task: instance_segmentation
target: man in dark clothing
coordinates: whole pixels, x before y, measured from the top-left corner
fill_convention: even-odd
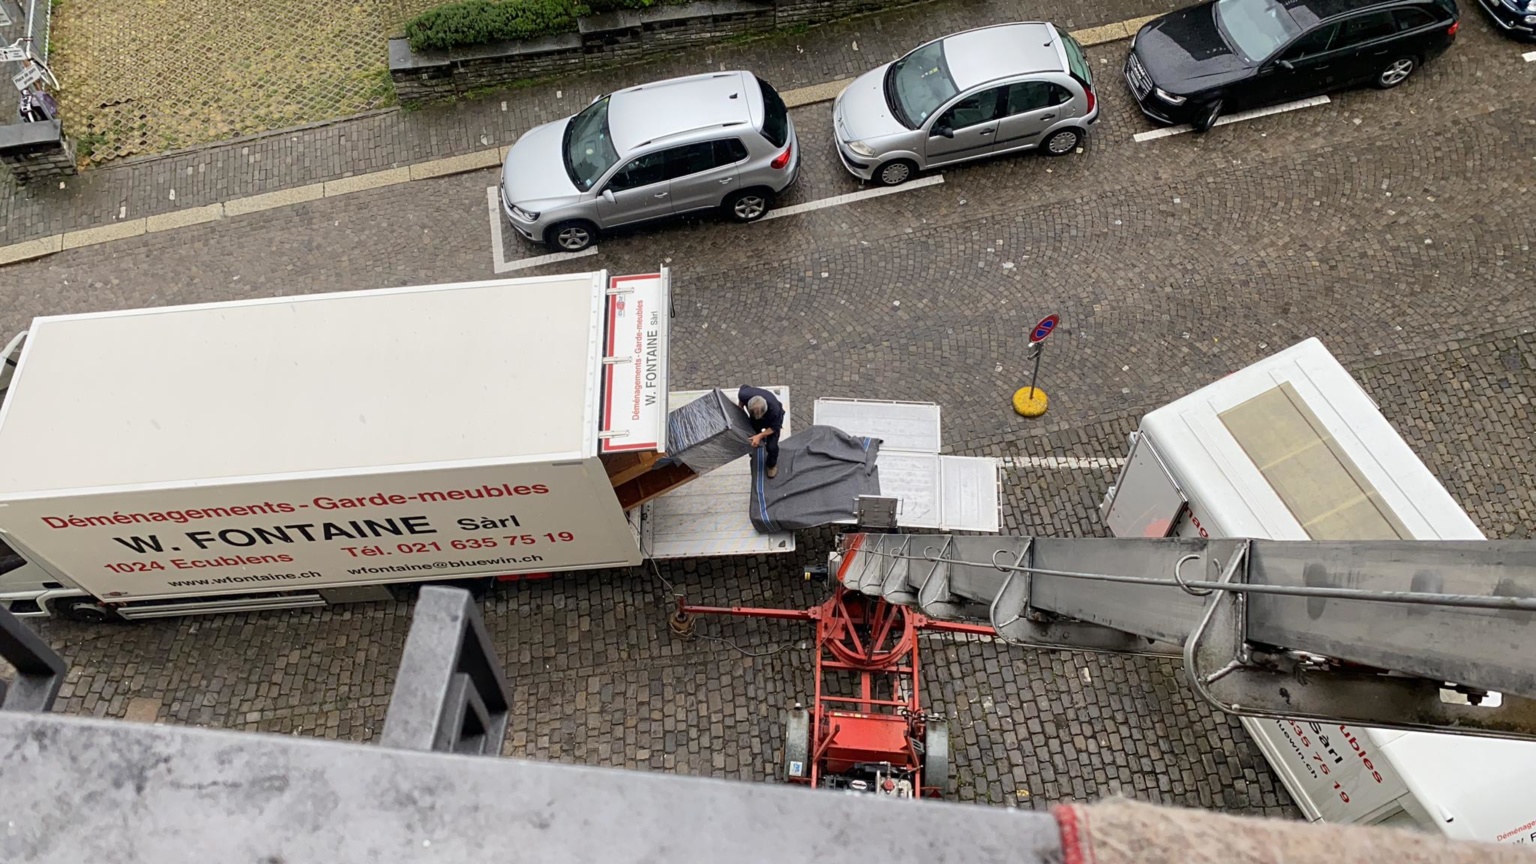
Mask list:
[[[779,438],[784,419],[784,409],[779,400],[769,391],[748,385],[740,388],[738,398],[739,405],[747,414],[752,427],[758,433],[749,440],[753,447],[766,446],[766,476],[772,478],[776,476],[779,451]]]

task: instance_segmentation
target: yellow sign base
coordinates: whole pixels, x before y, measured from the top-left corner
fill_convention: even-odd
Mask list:
[[[1039,417],[1046,413],[1048,406],[1048,398],[1046,392],[1036,386],[1031,393],[1031,387],[1020,388],[1012,397],[1012,406],[1019,415],[1029,418]]]

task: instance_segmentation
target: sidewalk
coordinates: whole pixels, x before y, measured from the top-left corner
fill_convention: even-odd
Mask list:
[[[1068,0],[941,0],[754,42],[690,51],[638,67],[625,67],[420,110],[393,109],[151,157],[129,160],[89,171],[62,184],[18,188],[6,178],[0,185],[0,249],[29,241],[40,251],[57,251],[59,234],[96,228],[75,246],[130,236],[148,230],[223,218],[223,203],[290,189],[293,194],[260,199],[239,212],[318,198],[330,190],[313,185],[449,157],[466,156],[458,171],[487,166],[486,150],[508,145],[525,129],[575,112],[597,95],[642,81],[728,68],[750,68],[784,91],[851,77],[944,33],[1013,20],[1050,20],[1065,29],[1096,27],[1174,9],[1180,0],[1101,0],[1088,10]],[[1119,67],[1113,62],[1094,66],[1110,87]],[[332,184],[340,191],[356,191],[344,184]],[[402,171],[398,179],[420,179]],[[18,257],[0,254],[0,262]],[[1112,28],[1103,38],[1119,36]]]

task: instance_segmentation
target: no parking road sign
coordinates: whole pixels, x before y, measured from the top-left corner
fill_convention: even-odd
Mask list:
[[[1030,340],[1034,344],[1042,341],[1051,334],[1059,322],[1059,315],[1053,314],[1040,320],[1033,330]]]

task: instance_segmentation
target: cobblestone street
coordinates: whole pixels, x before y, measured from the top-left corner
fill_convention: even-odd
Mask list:
[[[1399,91],[1344,93],[1327,105],[1190,135],[1138,143],[1132,134],[1148,128],[1116,76],[1125,42],[1090,48],[1105,114],[1082,153],[1055,160],[1027,156],[945,171],[942,184],[748,226],[698,221],[603,237],[597,255],[526,272],[643,271],[664,263],[674,270],[673,388],[785,383],[800,407],[824,395],[941,403],[946,446],[953,453],[1013,457],[1003,479],[1006,533],[1100,537],[1098,508],[1114,469],[1029,468],[1024,456],[1120,457],[1144,412],[1309,336],[1322,338],[1490,539],[1535,537],[1536,305],[1531,167],[1536,151],[1536,69],[1468,9],[1456,48]],[[706,619],[695,642],[677,641],[666,627],[672,585],[694,602],[799,608],[818,602],[825,587],[801,579],[802,566],[824,562],[831,532],[802,532],[796,554],[762,559],[690,561],[500,585],[482,606],[514,695],[506,755],[761,781],[778,773],[785,708],[810,696],[812,631],[798,623]],[[959,799],[1027,809],[1119,793],[1157,802],[1293,817],[1299,813],[1239,724],[1196,697],[1176,662],[1086,653],[1029,651],[984,640],[929,635],[923,643],[927,689],[953,730]],[[494,273],[486,194],[498,172],[484,170],[328,198],[0,267],[0,330],[14,334],[36,315],[488,278]],[[72,664],[59,712],[366,741],[378,736],[412,609],[400,602],[102,626],[47,620],[36,627]],[[386,135],[335,144],[362,125],[303,133],[305,149],[249,145],[298,168],[266,173],[233,147],[99,174],[70,194],[160,202],[166,177],[193,176],[206,200],[394,166],[433,117],[444,119],[439,156],[495,144],[646,68],[583,79],[558,96],[542,89],[509,94],[506,113],[426,112]],[[964,3],[931,5],[808,34],[812,48],[783,85],[812,83],[852,71],[845,38],[855,30],[871,65],[927,29],[939,33],[971,14],[1020,16],[1013,5]],[[807,203],[858,190],[830,153],[827,104],[793,111],[806,156],[801,182],[781,204]],[[1023,328],[1052,311],[1063,316],[1041,374],[1052,408],[1040,422],[1017,418],[1007,399],[1024,380]],[[51,193],[13,202],[6,243],[102,218]],[[751,58],[751,45],[668,64],[668,73]],[[1076,12],[1080,24],[1160,11],[1145,3]],[[500,252],[511,260],[545,253],[508,235]]]

